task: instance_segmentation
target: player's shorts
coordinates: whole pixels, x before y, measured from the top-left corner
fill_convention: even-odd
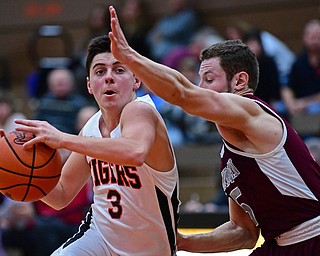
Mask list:
[[[97,231],[94,224],[91,223],[92,211],[91,207],[85,219],[79,228],[79,231],[65,243],[54,252],[50,256],[102,256],[100,255],[109,256],[113,256],[117,254],[112,253]]]
[[[94,230],[90,229],[86,231],[82,237],[74,241],[66,246],[63,245],[56,250],[51,256],[100,256],[102,255],[107,256],[111,256],[115,255],[111,253],[108,249],[104,242],[98,234]]]

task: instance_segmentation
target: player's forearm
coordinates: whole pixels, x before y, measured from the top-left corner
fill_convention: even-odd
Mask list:
[[[188,88],[191,88],[192,84],[183,76],[179,72],[164,65],[155,62],[141,55],[135,51],[132,51],[128,56],[125,64],[129,67],[142,82],[152,91],[157,95],[169,102],[173,104],[181,106],[187,96]]]
[[[256,243],[256,239],[252,237],[244,230],[228,222],[216,228],[213,232],[191,235],[183,235],[181,240],[180,238],[178,244],[178,249],[181,250],[193,252],[227,252],[236,250],[241,249],[250,249],[254,247]]]
[[[133,166],[138,166],[142,165],[144,161],[147,154],[144,147],[140,145],[129,139],[123,138],[114,139],[110,138],[93,138],[71,135],[67,134],[62,143],[62,147],[70,150],[99,160],[116,164],[120,165]]]
[[[54,189],[47,195],[43,198],[40,200],[49,206],[56,210],[59,210],[63,208],[67,205],[68,205],[71,200],[67,200],[65,196],[64,197],[65,193],[64,188],[61,183],[60,181],[59,181]]]

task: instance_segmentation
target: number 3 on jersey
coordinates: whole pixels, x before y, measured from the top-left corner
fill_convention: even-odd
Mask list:
[[[121,216],[123,211],[121,204],[120,205],[121,199],[121,195],[115,190],[109,190],[107,194],[107,199],[112,205],[113,206],[109,208],[108,211],[110,215],[113,219],[120,219]]]

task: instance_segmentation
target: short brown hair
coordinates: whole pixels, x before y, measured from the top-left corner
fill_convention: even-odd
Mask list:
[[[249,78],[248,86],[255,91],[259,80],[259,65],[255,55],[250,49],[250,48],[239,40],[228,40],[215,44],[203,50],[200,55],[200,61],[216,57],[220,58],[220,64],[227,76],[227,80],[231,80],[234,75],[239,72],[243,71],[248,74]]]

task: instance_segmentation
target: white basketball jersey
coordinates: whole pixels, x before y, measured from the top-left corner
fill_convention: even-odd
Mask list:
[[[117,255],[146,255],[150,256],[161,255],[173,255],[176,249],[175,235],[176,235],[177,214],[179,202],[178,199],[178,173],[176,163],[173,169],[168,172],[160,172],[145,164],[138,167],[124,166],[120,166],[87,157],[88,161],[91,167],[91,173],[93,180],[94,202],[92,206],[93,213],[92,224],[103,239],[105,243],[112,252]],[[83,129],[83,136],[102,138],[99,128],[99,121],[101,117],[101,113],[99,110],[86,124]],[[119,138],[121,134],[120,124],[110,134],[111,138]],[[154,105],[150,97],[147,95],[136,99]]]

